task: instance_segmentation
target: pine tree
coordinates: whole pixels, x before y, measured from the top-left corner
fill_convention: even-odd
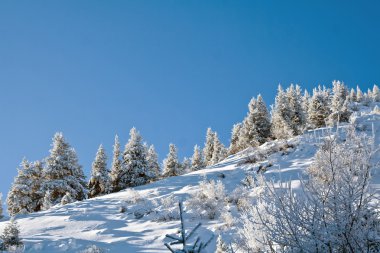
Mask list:
[[[214,149],[214,136],[215,134],[210,127],[209,129],[208,127],[206,135],[206,139],[205,146],[203,150],[203,155],[205,162],[206,166],[211,165],[211,160],[213,155]]]
[[[18,170],[18,174],[15,178],[7,197],[7,202],[8,210],[9,214],[14,215],[20,213],[27,213],[36,212],[41,209],[43,194],[41,190],[42,178],[43,165],[39,161],[31,163],[24,158]]]
[[[121,183],[120,178],[121,173],[122,175],[122,164],[120,158],[121,153],[119,140],[117,135],[116,134],[113,149],[113,157],[111,170],[110,175],[111,190],[112,192],[116,192],[119,191],[124,188]]]
[[[271,130],[274,137],[278,139],[285,139],[293,136],[292,122],[291,121],[292,115],[291,111],[289,107],[289,102],[285,92],[279,84],[277,95],[275,99],[275,103],[272,109],[272,121]]]
[[[249,111],[245,119],[244,119],[242,128],[240,131],[239,140],[239,144],[243,149],[252,146],[256,146],[266,142],[270,135],[270,120],[268,111],[264,101],[263,100],[261,95],[258,95],[257,100],[252,98],[248,106]]]
[[[177,149],[175,145],[174,144],[170,144],[169,147],[169,152],[166,159],[164,160],[163,171],[163,175],[164,177],[177,176],[181,174],[180,168],[177,156]]]
[[[329,91],[324,88],[322,89],[319,85],[318,89],[313,89],[313,95],[310,102],[309,106],[308,117],[308,121],[310,125],[312,128],[316,128],[325,126],[325,122],[329,115],[330,115],[329,102]]]
[[[20,233],[18,225],[15,219],[13,217],[4,229],[2,234],[0,236],[0,240],[1,238],[2,242],[0,246],[0,251],[10,251],[14,252],[15,250],[23,245],[19,236]]]
[[[191,159],[187,157],[184,157],[184,158],[181,164],[180,165],[181,170],[180,168],[182,174],[189,173],[191,170],[191,165],[192,167],[191,160]]]
[[[239,140],[240,132],[242,128],[242,123],[236,123],[238,124],[234,124],[231,134],[231,137],[230,144],[228,152],[229,155],[232,155],[242,150],[243,148],[238,144],[240,143]]]
[[[150,146],[147,152],[147,156],[148,170],[150,174],[150,180],[152,180],[152,181],[157,179],[161,173],[161,169],[158,160],[158,156],[155,150],[154,145],[150,145]]]
[[[141,135],[134,127],[130,131],[130,137],[128,142],[125,147],[123,154],[123,160],[122,164],[123,168],[123,172],[120,178],[122,184],[124,188],[142,185],[147,183],[152,179],[148,170],[148,165],[146,155],[146,150],[144,147]]]
[[[352,88],[351,89],[349,97],[351,103],[352,102],[357,102],[357,98],[355,90]]]
[[[359,86],[357,86],[356,98],[357,102],[362,102],[363,100],[364,95]]]
[[[373,101],[376,102],[380,102],[380,91],[377,85],[375,84],[373,87],[372,95],[373,97]]]
[[[213,140],[214,146],[213,153],[211,161],[211,165],[213,165],[221,161],[227,156],[227,152],[225,147],[224,146],[220,141],[216,132],[215,131],[214,138],[214,142]]]
[[[56,133],[53,139],[52,148],[49,157],[46,158],[46,165],[44,169],[44,181],[42,187],[43,191],[49,191],[51,195],[51,200],[53,204],[59,203],[64,195],[68,192],[72,195],[75,200],[84,200],[87,196],[87,192],[85,178],[82,168],[78,163],[78,159],[75,151],[66,141],[61,133]]]
[[[63,197],[61,200],[61,205],[64,205],[74,202],[74,200],[69,192],[67,192]]]
[[[348,108],[348,91],[346,87],[343,82],[338,81],[334,81],[333,84],[333,96],[331,102],[331,113],[329,117],[329,124],[332,125],[337,122],[348,122],[350,114],[351,114]]]
[[[194,171],[201,169],[205,167],[203,159],[202,153],[199,146],[197,145],[195,145],[194,148],[194,153],[192,157],[191,170]]]
[[[303,111],[305,116],[306,126],[307,127],[308,112],[310,100],[310,96],[309,92],[305,89],[304,91],[304,95],[302,97],[302,103],[301,101],[302,109]]]
[[[294,86],[292,83],[291,86],[287,89],[286,94],[288,102],[288,106],[290,111],[290,119],[291,127],[293,134],[294,135],[298,135],[302,133],[306,125],[306,120],[305,113],[302,106],[302,93],[301,89],[299,85]]]
[[[92,164],[92,168],[91,177],[88,185],[89,191],[89,196],[90,198],[109,193],[110,186],[110,182],[108,174],[107,165],[107,158],[103,145],[100,145],[96,154],[95,160]]]

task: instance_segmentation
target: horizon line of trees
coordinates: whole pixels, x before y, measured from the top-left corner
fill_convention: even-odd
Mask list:
[[[161,167],[158,161],[158,156],[153,145],[148,146],[136,128],[132,128],[129,133],[130,137],[122,153],[118,136],[115,136],[111,166],[108,168],[107,157],[103,144],[99,146],[92,167],[90,179],[87,181],[75,151],[65,139],[62,133],[56,133],[53,138],[49,156],[40,161],[30,162],[23,158],[7,198],[8,211],[11,215],[34,212],[45,210],[56,204],[65,204],[122,190],[127,188],[145,184],[162,178],[179,175],[214,165],[229,156],[251,147],[256,147],[270,140],[289,138],[301,134],[306,130],[348,121],[351,113],[358,109],[359,104],[368,105],[372,102],[380,102],[380,91],[377,85],[365,92],[361,91],[359,87],[349,90],[341,81],[334,81],[332,89],[321,86],[313,89],[312,96],[306,90],[302,91],[301,86],[292,84],[284,90],[279,84],[274,104],[269,111],[261,95],[251,99],[248,105],[248,112],[243,121],[234,125],[231,134],[230,144],[227,149],[220,141],[217,133],[210,128],[207,129],[204,149],[196,144],[191,158],[184,158],[183,162],[178,161],[177,148],[174,144],[169,144],[169,152]]]

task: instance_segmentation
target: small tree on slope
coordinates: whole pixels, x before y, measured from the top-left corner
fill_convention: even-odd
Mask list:
[[[100,145],[96,154],[95,160],[92,164],[92,168],[91,177],[88,185],[89,191],[89,196],[90,198],[109,193],[110,183],[107,167],[107,157],[104,149],[102,145]]]
[[[275,103],[272,109],[272,121],[271,130],[274,137],[278,139],[285,139],[293,136],[292,124],[291,121],[292,115],[291,111],[289,107],[288,100],[286,94],[279,84],[277,95],[275,99]]]
[[[174,144],[170,144],[169,147],[169,152],[166,159],[164,160],[163,175],[164,177],[177,176],[181,174],[181,172],[178,160],[177,153],[177,149],[175,145]]]
[[[43,165],[39,161],[31,163],[24,158],[18,170],[18,174],[15,178],[7,197],[7,203],[8,211],[10,215],[14,215],[20,213],[26,213],[37,212],[41,209],[43,194],[41,190],[42,178]]]
[[[150,146],[147,152],[147,156],[148,170],[150,172],[151,176],[151,180],[155,180],[159,177],[161,173],[161,169],[158,160],[158,156],[155,150],[154,145],[150,145]]]
[[[51,199],[54,204],[59,203],[64,195],[68,192],[72,195],[75,200],[84,200],[87,196],[87,192],[85,178],[82,168],[78,163],[76,152],[66,141],[61,133],[56,133],[53,139],[52,148],[50,151],[50,156],[46,158],[46,165],[44,169],[44,181],[42,187],[44,192],[49,191],[51,195]]]
[[[210,127],[209,129],[208,127],[206,135],[206,139],[205,146],[203,150],[203,155],[206,166],[211,165],[212,163],[212,158],[214,150],[214,136],[215,134]]]
[[[148,170],[148,165],[146,155],[146,150],[143,144],[142,138],[140,134],[135,128],[130,129],[130,137],[128,142],[125,147],[125,150],[123,154],[123,172],[120,179],[124,187],[131,187],[146,184],[151,180],[152,176]]]
[[[331,113],[329,117],[329,124],[332,125],[335,123],[340,122],[348,122],[350,114],[351,114],[348,108],[349,97],[348,96],[348,91],[346,87],[342,82],[338,81],[334,81],[333,84],[333,96],[331,102]]]
[[[192,157],[191,170],[194,171],[201,169],[204,167],[205,167],[203,159],[202,153],[199,146],[197,145],[195,145],[194,148],[194,153]]]
[[[313,91],[313,95],[310,101],[309,105],[308,118],[308,122],[311,128],[317,128],[325,126],[326,120],[330,114],[329,101],[329,91],[324,88],[322,89],[319,85],[318,89],[314,89]]]
[[[0,193],[0,218],[1,220],[4,216],[3,215],[3,206],[2,197],[2,193]]]
[[[299,85],[294,86],[292,83],[291,86],[287,89],[286,94],[288,102],[288,105],[290,109],[290,117],[291,127],[293,134],[294,135],[298,135],[302,133],[306,125],[306,114],[303,109],[302,102],[302,93],[301,89]]]
[[[120,158],[121,153],[119,140],[117,135],[116,134],[113,149],[113,156],[112,165],[110,173],[110,179],[111,189],[109,189],[113,192],[119,191],[123,189],[123,185],[121,183],[120,176],[122,173],[122,164]]]
[[[228,152],[229,155],[232,155],[244,149],[239,145],[240,141],[239,140],[240,132],[242,128],[242,123],[236,123],[238,124],[234,124],[231,134],[230,144]]]
[[[210,164],[213,164],[211,165],[218,163],[218,162],[223,160],[227,155],[227,151],[223,144],[220,141],[216,132],[214,134],[214,142],[213,140],[214,145],[212,158]]]

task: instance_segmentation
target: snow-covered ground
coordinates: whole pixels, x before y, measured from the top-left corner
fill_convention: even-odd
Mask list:
[[[224,219],[218,218],[211,220],[205,218],[201,219],[192,212],[186,208],[186,199],[198,188],[199,182],[205,179],[222,181],[228,195],[241,185],[241,181],[249,174],[254,175],[257,170],[265,171],[264,175],[267,179],[288,181],[292,179],[292,186],[297,187],[305,169],[311,164],[314,155],[323,138],[333,133],[327,128],[309,132],[285,142],[276,141],[267,143],[256,149],[247,150],[226,159],[218,164],[211,167],[184,175],[169,178],[146,185],[108,195],[66,205],[53,207],[49,210],[27,215],[18,215],[17,219],[25,247],[25,252],[80,252],[93,244],[109,252],[169,252],[164,245],[167,241],[164,234],[174,234],[178,233],[180,223],[178,219],[163,221],[164,215],[177,212],[177,200],[185,200],[185,221],[188,229],[193,228],[198,222],[202,222],[202,226],[198,232],[206,240],[213,234],[221,233],[231,238],[235,228],[225,229]],[[357,116],[357,129],[371,135],[374,131],[376,135],[376,143],[380,145],[380,115],[363,113]],[[257,152],[270,155],[255,163],[249,163],[243,162],[251,159]],[[380,174],[374,171],[373,184],[376,187],[380,185]],[[214,252],[215,248],[215,239],[214,239],[206,252]],[[5,217],[0,224],[0,231],[2,231],[7,222]],[[230,212],[235,216],[237,208],[229,207]],[[345,125],[338,130],[343,132]]]

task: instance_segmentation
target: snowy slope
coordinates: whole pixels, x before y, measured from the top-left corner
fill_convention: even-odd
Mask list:
[[[327,129],[319,129],[284,142],[276,141],[265,144],[257,149],[246,150],[228,158],[217,165],[181,176],[169,178],[146,185],[96,198],[66,205],[54,207],[47,211],[16,216],[21,230],[21,236],[26,246],[25,252],[80,252],[93,244],[109,252],[168,252],[164,245],[165,240],[165,234],[174,234],[178,232],[179,220],[159,221],[160,214],[167,210],[160,204],[162,200],[172,195],[178,200],[186,200],[192,192],[196,190],[200,181],[207,179],[221,180],[225,186],[227,193],[231,193],[241,184],[241,180],[248,174],[254,174],[258,170],[265,170],[265,175],[267,179],[288,181],[292,180],[293,187],[297,187],[303,170],[309,166],[316,151],[323,138],[332,133]],[[380,115],[361,113],[364,115],[358,115],[356,120],[358,129],[372,135],[372,125],[376,133],[376,143],[380,145]],[[202,225],[198,233],[206,239],[214,233],[233,234],[235,229],[224,230],[223,220],[219,218],[214,220],[201,219]],[[189,229],[193,227],[201,220],[189,211],[185,215],[186,225]],[[244,163],[248,157],[252,157],[257,152],[271,154],[263,160],[256,163]],[[376,187],[380,185],[380,173],[374,172],[373,184]],[[2,231],[8,219],[3,219],[0,223],[0,231]],[[206,252],[214,252],[215,246],[214,240]],[[174,201],[172,209],[174,213],[177,209]],[[343,134],[345,126],[341,126],[340,130]],[[125,212],[121,212],[121,207],[126,207]],[[232,213],[237,214],[233,207],[231,207]],[[287,146],[287,148],[277,148]]]

